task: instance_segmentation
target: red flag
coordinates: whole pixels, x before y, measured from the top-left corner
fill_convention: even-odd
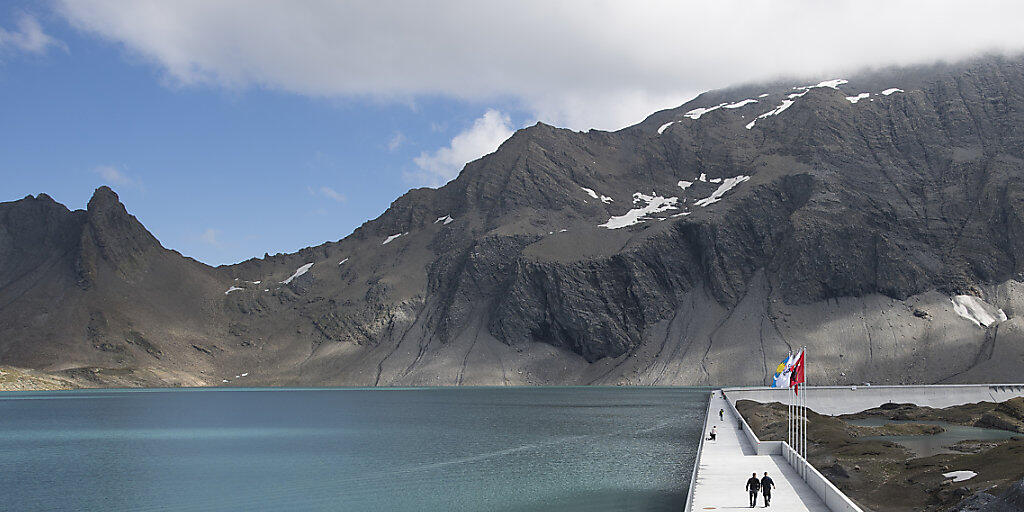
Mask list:
[[[793,366],[792,373],[790,379],[790,385],[793,389],[795,394],[798,394],[799,383],[800,384],[805,382],[805,366],[804,353],[802,350],[796,362]]]

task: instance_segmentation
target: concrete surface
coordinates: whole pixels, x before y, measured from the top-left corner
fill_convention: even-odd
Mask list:
[[[705,438],[713,426],[717,426],[717,440],[705,442],[697,462],[698,466],[691,511],[749,509],[749,497],[743,486],[754,471],[761,477],[766,470],[776,484],[773,495],[771,508],[784,511],[829,511],[823,502],[786,461],[782,455],[757,455],[739,427],[739,420],[727,405],[721,391],[714,391],[711,401],[711,414],[706,418],[704,432]],[[719,409],[725,409],[724,420],[719,420]],[[763,497],[758,496],[758,508],[763,508]]]

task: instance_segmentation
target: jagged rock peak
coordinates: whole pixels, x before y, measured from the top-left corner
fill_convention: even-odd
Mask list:
[[[135,260],[145,251],[156,248],[162,248],[159,242],[135,217],[128,213],[115,192],[106,186],[100,186],[94,193],[87,206],[87,222],[83,236],[97,247],[105,259],[118,263]]]
[[[124,211],[124,207],[120,201],[118,196],[112,189],[107,186],[101,186],[95,190],[87,206],[87,210],[92,211],[99,211],[119,207]]]

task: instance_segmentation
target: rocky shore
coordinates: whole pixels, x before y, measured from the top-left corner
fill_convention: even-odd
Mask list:
[[[8,367],[0,367],[0,391],[58,390],[75,389],[81,387],[70,381],[42,371]]]

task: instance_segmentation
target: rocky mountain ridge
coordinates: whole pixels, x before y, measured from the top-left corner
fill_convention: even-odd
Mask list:
[[[212,269],[165,249],[120,205],[112,191],[100,189],[85,212],[70,212],[43,195],[0,206],[0,363],[56,371],[121,371],[129,383],[428,385],[437,384],[762,384],[788,350],[806,345],[819,363],[810,372],[817,383],[1011,381],[1024,366],[1020,311],[1024,217],[1024,59],[991,57],[958,64],[886,70],[843,79],[746,86],[708,93],[617,132],[575,132],[540,124],[518,131],[494,153],[467,165],[458,178],[438,189],[411,189],[381,215],[338,242]]]

